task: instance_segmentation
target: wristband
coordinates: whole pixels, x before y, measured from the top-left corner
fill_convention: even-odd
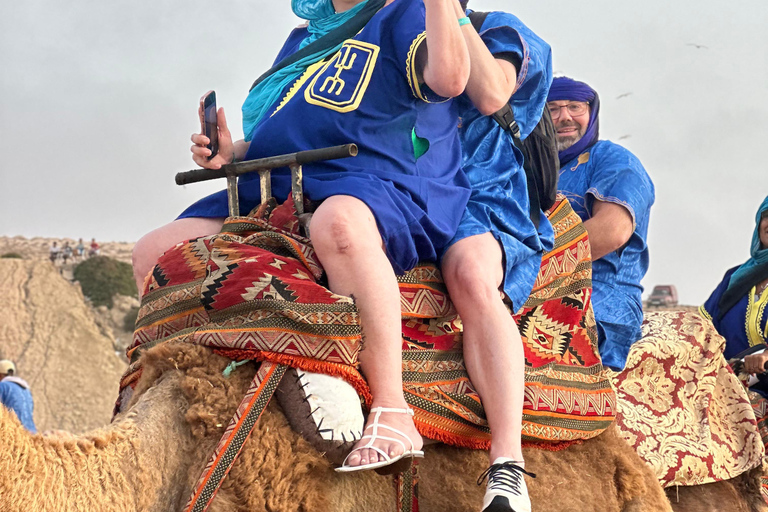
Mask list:
[[[459,26],[463,26],[471,23],[471,20],[467,17],[466,16],[458,19],[459,25]]]

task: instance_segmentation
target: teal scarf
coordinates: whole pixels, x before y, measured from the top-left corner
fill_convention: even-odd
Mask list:
[[[762,247],[759,230],[762,216],[764,212],[768,211],[768,198],[767,196],[756,213],[756,224],[751,243],[750,253],[751,257],[732,274],[729,284],[720,302],[721,316],[727,312],[737,302],[757,284],[768,277],[768,247]]]
[[[249,93],[242,107],[243,130],[246,141],[250,141],[255,128],[266,115],[271,106],[276,103],[287,86],[297,79],[309,66],[337,52],[344,43],[340,43],[311,54],[273,73],[258,83]],[[342,13],[336,14],[331,0],[292,0],[292,8],[294,13],[301,18],[309,21],[308,29],[309,35],[300,43],[299,50],[305,47],[343,25],[357,14],[369,2],[367,0]]]

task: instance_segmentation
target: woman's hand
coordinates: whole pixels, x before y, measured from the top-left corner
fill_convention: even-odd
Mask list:
[[[211,150],[206,147],[210,142],[209,138],[202,133],[196,133],[191,136],[191,139],[194,144],[191,148],[193,161],[198,165],[204,168],[211,169],[219,169],[223,165],[234,162],[235,154],[234,144],[232,140],[231,134],[228,128],[223,107],[218,109],[217,115],[218,129],[218,154],[209,160],[208,158],[211,154]],[[197,112],[202,120],[202,111],[200,107]]]
[[[744,370],[751,374],[761,374],[766,372],[764,366],[767,361],[768,363],[768,351],[757,354],[753,354],[749,355],[744,358]]]

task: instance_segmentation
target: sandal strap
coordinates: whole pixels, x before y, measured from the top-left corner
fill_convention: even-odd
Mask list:
[[[409,408],[393,408],[379,407],[375,407],[370,409],[370,413],[396,413],[407,414],[414,417],[414,412],[412,408],[408,407]]]
[[[397,442],[402,446],[404,451],[406,450],[406,445],[402,440],[388,437],[378,434],[378,431],[376,429],[385,429],[393,432],[403,438],[408,440],[410,444],[410,449],[413,450],[414,446],[413,441],[406,434],[399,430],[395,428],[389,426],[385,424],[376,424],[375,426],[371,425],[364,430],[366,430],[372,426],[375,430],[373,434],[367,434],[361,437],[361,439],[370,438],[372,440],[368,443],[373,443],[375,439],[379,439]]]
[[[370,410],[371,413],[375,413],[374,421],[363,430],[373,429],[371,434],[362,435],[361,440],[367,438],[371,439],[365,445],[352,449],[342,463],[342,466],[346,466],[347,460],[354,452],[364,449],[373,449],[380,455],[384,457],[386,461],[390,461],[391,457],[383,450],[373,445],[377,440],[383,440],[398,443],[402,448],[404,454],[410,452],[412,456],[417,452],[414,448],[413,440],[409,436],[397,429],[384,424],[380,424],[379,420],[382,413],[396,413],[407,414],[413,416],[414,412],[412,408],[397,408],[375,407]],[[385,436],[379,434],[379,429],[385,429],[390,431],[409,441],[410,445],[410,451],[402,440]]]

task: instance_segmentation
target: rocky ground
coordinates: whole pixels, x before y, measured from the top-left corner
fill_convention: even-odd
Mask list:
[[[19,376],[29,381],[35,402],[34,420],[41,431],[56,429],[83,432],[110,422],[112,409],[118,392],[119,380],[126,368],[124,360],[115,350],[116,340],[110,316],[119,314],[114,312],[100,314],[89,305],[78,285],[66,280],[55,266],[47,261],[0,259],[0,294],[3,298],[3,319],[0,323],[0,357],[16,360]]]

